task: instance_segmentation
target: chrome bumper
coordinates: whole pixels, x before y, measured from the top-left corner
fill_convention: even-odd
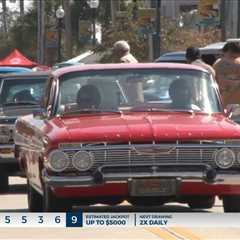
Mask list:
[[[218,173],[211,167],[199,164],[202,168],[202,170],[192,172],[188,171],[166,171],[158,172],[154,171],[150,174],[146,172],[124,173],[110,173],[98,171],[92,176],[55,176],[49,175],[45,168],[42,173],[43,181],[48,185],[54,187],[86,187],[100,185],[106,183],[115,183],[122,182],[126,183],[130,180],[134,178],[174,178],[179,180],[183,182],[189,181],[194,182],[205,182],[210,184],[231,185],[240,185],[240,171],[233,171],[226,173],[224,172]]]
[[[15,148],[14,144],[0,144],[0,164],[5,163],[3,164],[8,163],[17,163],[17,160],[15,159],[14,148]]]

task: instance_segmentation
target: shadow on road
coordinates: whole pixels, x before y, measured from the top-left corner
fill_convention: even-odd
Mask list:
[[[185,206],[174,205],[170,204],[172,205],[168,205],[153,207],[145,206],[141,207],[137,207],[129,205],[107,206],[78,206],[73,208],[74,211],[93,212],[192,212],[209,212],[205,210],[198,210],[200,209],[195,210],[191,209],[190,208]]]
[[[20,213],[25,212],[29,212],[28,209],[0,209],[0,213],[18,213],[19,212]]]
[[[10,185],[9,192],[7,193],[12,194],[27,193],[27,185],[25,184],[17,184],[13,185]]]
[[[27,192],[27,185],[25,184],[12,184],[10,185],[9,186],[9,191],[5,193],[1,193],[0,195],[16,194],[26,194]]]

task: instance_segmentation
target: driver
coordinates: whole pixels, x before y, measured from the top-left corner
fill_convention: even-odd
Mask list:
[[[89,85],[86,85],[82,86],[78,92],[76,101],[77,101],[78,108],[83,109],[97,109],[99,106],[101,101],[101,97],[99,92],[97,88],[93,85],[87,84]]]

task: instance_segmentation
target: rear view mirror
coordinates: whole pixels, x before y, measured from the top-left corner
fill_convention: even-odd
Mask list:
[[[238,104],[228,104],[225,110],[225,112],[227,116],[228,117],[237,122],[240,122],[240,105]]]

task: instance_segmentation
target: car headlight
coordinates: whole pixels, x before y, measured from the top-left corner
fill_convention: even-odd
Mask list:
[[[218,150],[215,155],[215,162],[218,167],[222,169],[227,169],[233,166],[234,163],[236,158],[235,155],[235,154],[231,149],[227,148],[223,148],[219,150]]]
[[[12,135],[11,130],[8,126],[0,126],[0,143],[8,143],[10,140]]]
[[[85,171],[89,170],[92,166],[94,161],[94,157],[93,154],[86,151],[79,151],[73,156],[72,161],[72,165],[77,169],[80,171]]]
[[[63,152],[59,150],[55,150],[51,152],[50,153],[48,156],[48,161],[45,163],[48,168],[56,172],[61,172],[68,168],[68,167],[70,164],[70,160],[68,156],[68,155]]]

